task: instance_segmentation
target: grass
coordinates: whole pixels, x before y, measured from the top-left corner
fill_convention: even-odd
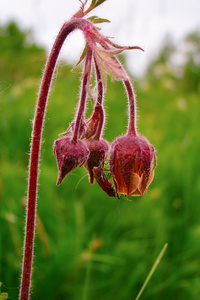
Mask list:
[[[169,90],[169,80],[164,77],[154,82],[148,78],[139,81],[136,86],[139,116],[138,128],[141,133],[147,137],[157,150],[158,162],[154,179],[147,194],[142,198],[132,198],[128,201],[122,197],[119,202],[119,215],[117,211],[117,200],[108,197],[96,184],[90,186],[84,167],[76,169],[60,186],[56,187],[57,173],[56,162],[52,152],[52,146],[59,133],[65,131],[74,114],[74,106],[78,101],[79,71],[70,72],[71,68],[62,64],[59,68],[52,88],[46,118],[41,157],[41,168],[38,204],[38,219],[36,233],[32,299],[101,299],[108,300],[135,299],[164,244],[169,243],[165,254],[143,293],[140,299],[198,299],[200,292],[200,255],[200,227],[199,223],[200,201],[199,151],[200,147],[199,132],[199,96],[195,90],[185,90],[178,78],[172,78]],[[29,52],[29,59],[21,60],[20,71],[15,67],[16,55],[10,55],[9,65],[6,80],[8,87],[1,90],[0,126],[1,146],[0,194],[0,225],[1,231],[0,270],[1,291],[8,293],[10,299],[17,299],[22,255],[24,221],[28,156],[31,130],[31,126],[41,72],[44,64],[45,57],[38,53],[37,65],[31,70],[32,60]],[[126,131],[126,96],[121,83],[109,81],[106,99],[107,123],[104,137],[110,142]]]

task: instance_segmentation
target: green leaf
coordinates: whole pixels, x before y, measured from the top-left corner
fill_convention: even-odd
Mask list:
[[[98,0],[92,0],[91,5],[89,6],[94,6],[96,1]]]
[[[81,63],[86,56],[87,50],[87,44],[86,44],[81,55],[79,60],[76,64],[72,69],[73,70]]]
[[[94,23],[101,23],[106,22],[110,23],[110,21],[109,20],[104,18],[100,18],[96,16],[92,16],[88,18],[87,19]]]
[[[142,287],[135,300],[138,300],[143,292],[145,288],[152,276],[164,254],[168,245],[167,242],[162,249],[156,260],[153,265],[153,266],[150,271]]]
[[[92,1],[89,7],[85,12],[84,14],[86,15],[86,14],[101,4],[107,0],[92,0]]]
[[[107,0],[98,0],[94,2],[96,2],[95,5],[96,8],[98,6]],[[95,1],[91,1],[93,2]]]

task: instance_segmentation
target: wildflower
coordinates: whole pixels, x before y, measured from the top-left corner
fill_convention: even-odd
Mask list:
[[[145,194],[149,185],[153,179],[154,175],[154,169],[156,164],[156,160],[155,151],[153,147],[146,138],[138,134],[136,126],[136,98],[130,80],[125,80],[124,83],[127,92],[129,103],[129,120],[127,134],[118,138],[112,143],[110,153],[110,169],[113,176],[116,189],[117,192],[126,196],[130,195],[135,196],[141,196]]]
[[[95,65],[96,74],[97,88],[98,86],[97,95],[97,99],[92,116],[86,121],[87,130],[86,128],[85,138],[84,142],[85,142],[90,152],[90,154],[84,165],[89,174],[89,179],[91,184],[95,183],[94,182],[94,175],[93,168],[95,167],[102,166],[107,156],[110,145],[106,140],[102,138],[102,131],[103,133],[105,115],[103,107],[103,93],[104,89],[102,79],[101,73],[98,65],[96,59],[94,59]]]
[[[73,141],[70,137],[64,137],[55,141],[54,144],[53,149],[55,157],[56,157],[59,174],[57,184],[58,185],[60,184],[66,175],[77,167],[82,165],[88,157],[89,155],[89,151],[86,145],[83,141],[79,140],[75,144]]]
[[[85,161],[84,166],[88,172],[89,173],[90,183],[93,184],[94,182],[94,177],[93,168],[103,164],[107,156],[109,148],[109,144],[105,139],[101,138],[100,140],[84,140],[90,152],[88,159]]]
[[[105,115],[103,107],[103,97],[106,86],[106,77],[108,73],[113,79],[123,81],[127,92],[129,103],[129,122],[127,134],[119,138],[112,144],[110,152],[110,171],[115,183],[116,194],[120,193],[127,195],[143,195],[153,178],[154,171],[153,170],[155,163],[155,152],[148,140],[137,133],[136,122],[136,104],[133,89],[127,73],[117,58],[116,55],[127,49],[142,49],[138,46],[130,47],[126,47],[120,46],[114,43],[107,37],[102,35],[97,27],[93,25],[103,21],[96,17],[91,17],[87,19],[82,18],[100,2],[96,1],[92,1],[88,9],[84,11],[85,1],[78,13],[73,16],[76,28],[82,29],[85,38],[86,44],[82,54],[76,66],[84,59],[85,63],[81,79],[82,81],[79,105],[75,119],[71,123],[64,135],[71,135],[60,139],[54,142],[54,154],[56,157],[59,171],[59,175],[57,184],[60,184],[65,176],[71,171],[78,166],[84,165],[89,175],[90,182],[94,183],[93,167],[103,166],[105,160],[109,152],[110,144],[102,137]],[[94,98],[90,87],[93,70],[95,70],[97,90],[96,103],[94,103]],[[87,98],[91,98],[94,109],[89,119],[85,119],[85,110]],[[93,69],[93,62],[95,67]]]
[[[124,136],[117,138],[111,147],[110,156],[110,167],[111,171],[114,176],[114,181],[117,191],[121,194],[135,196],[144,195],[154,176],[155,158],[155,152],[153,147],[145,137],[139,135],[135,136],[129,135],[124,135]]]

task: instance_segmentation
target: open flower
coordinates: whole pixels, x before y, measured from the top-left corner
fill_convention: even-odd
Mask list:
[[[110,157],[110,169],[114,177],[114,181],[117,192],[126,196],[130,195],[133,196],[141,196],[145,194],[149,185],[153,179],[154,175],[154,168],[156,163],[155,152],[153,147],[145,137],[138,135],[135,136],[131,135],[125,135],[116,139],[111,146]]]

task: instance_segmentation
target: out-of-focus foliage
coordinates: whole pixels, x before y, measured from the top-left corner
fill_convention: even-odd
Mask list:
[[[138,104],[138,127],[140,132],[147,137],[157,150],[158,163],[153,181],[147,194],[143,198],[119,199],[119,215],[117,211],[117,200],[109,197],[95,184],[90,186],[84,167],[77,169],[62,182],[61,186],[56,186],[57,174],[56,162],[52,152],[52,146],[59,133],[65,131],[74,114],[74,107],[78,100],[78,94],[80,70],[73,71],[63,62],[59,63],[51,90],[43,137],[38,198],[38,203],[32,299],[100,299],[109,300],[134,299],[142,286],[148,273],[163,245],[168,242],[168,249],[143,294],[142,299],[198,299],[200,294],[200,179],[199,100],[199,73],[200,40],[199,33],[194,33],[185,39],[181,45],[174,44],[169,40],[160,52],[159,57],[152,62],[145,77],[139,81],[135,80]],[[32,33],[22,33],[14,23],[0,29],[0,157],[0,230],[1,234],[0,271],[1,291],[8,293],[10,299],[17,299],[22,256],[28,157],[31,132],[31,126],[38,89],[45,60],[45,52],[32,43]],[[107,123],[104,137],[110,141],[126,131],[127,117],[127,103],[123,85],[118,82],[109,82],[107,88],[106,101]],[[90,102],[87,107],[91,112]]]
[[[200,32],[197,31],[190,34],[180,43],[176,44],[168,37],[158,57],[149,67],[147,73],[147,78],[152,81],[157,80],[168,77],[169,78],[175,78],[180,79],[181,83],[181,87],[185,89],[185,91],[200,91]]]
[[[8,81],[15,80],[13,81],[19,80],[25,77],[29,73],[36,76],[41,74],[40,66],[42,61],[44,61],[45,57],[45,53],[44,49],[40,48],[34,43],[33,38],[31,31],[28,31],[24,33],[18,28],[16,24],[13,22],[4,27],[0,27],[0,51],[1,55],[0,64],[0,80]]]

